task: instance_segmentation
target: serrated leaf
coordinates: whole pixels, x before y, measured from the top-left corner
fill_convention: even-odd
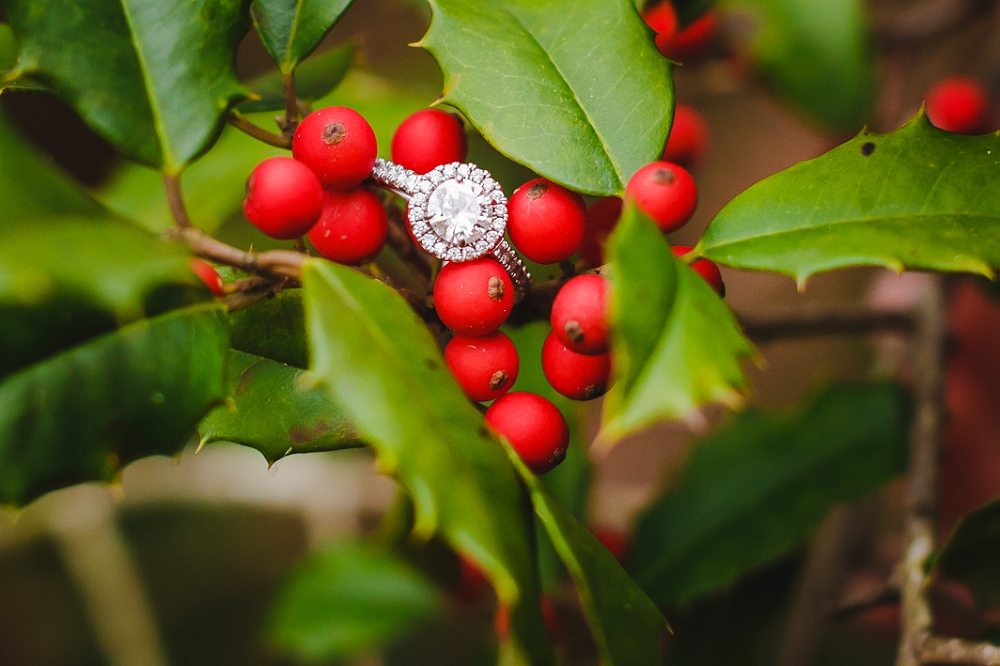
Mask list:
[[[225,110],[246,95],[235,74],[235,53],[249,26],[248,0],[193,0],[181,3],[144,0],[3,0],[1,4],[21,44],[20,60],[14,75],[34,75],[77,110],[86,122],[128,156],[175,175],[218,136]]]
[[[323,384],[376,451],[381,468],[404,484],[414,502],[416,535],[426,538],[438,532],[456,549],[471,559],[491,580],[501,601],[512,608],[510,656],[516,663],[551,664],[552,657],[541,633],[541,616],[525,500],[518,478],[500,444],[486,430],[481,414],[469,403],[446,367],[439,350],[425,325],[394,290],[351,269],[318,260],[307,263],[303,270],[304,296],[313,375]]]
[[[343,79],[349,70],[354,58],[355,44],[346,44],[309,58],[295,68],[295,91],[297,99],[310,102],[330,94]],[[250,82],[248,86],[260,99],[247,100],[239,104],[237,108],[242,114],[284,110],[286,106],[281,75],[280,71],[272,71]]]
[[[707,283],[672,254],[668,243],[654,223],[630,204],[608,242],[608,258],[613,268],[610,316],[613,330],[613,386],[605,400],[601,438],[608,443],[662,420],[691,418],[701,406],[712,402],[739,403],[746,381],[740,361],[754,354],[753,347],[742,334],[733,314]]]
[[[442,612],[444,601],[440,590],[398,556],[364,543],[345,541],[325,548],[295,569],[280,592],[268,623],[271,643],[309,663],[348,657],[396,638]]]
[[[479,132],[502,153],[538,173],[577,191],[595,195],[618,194],[635,170],[660,157],[670,126],[674,103],[670,65],[656,50],[651,34],[629,0],[558,0],[541,3],[530,0],[502,0],[478,3],[461,0],[429,0],[434,14],[430,29],[420,44],[438,60],[446,78],[442,100],[461,110]]]
[[[939,131],[922,114],[892,134],[863,133],[814,160],[803,162],[758,183],[734,199],[714,219],[694,252],[734,267],[774,271],[793,276],[802,286],[808,277],[818,272],[856,265],[879,265],[898,271],[910,269],[977,273],[992,277],[1000,259],[1000,189],[996,185],[996,174],[1000,173],[1000,134],[969,136]]]
[[[251,11],[255,26],[263,44],[282,72],[291,73],[301,61],[313,51],[332,28],[343,13],[350,5],[352,0],[253,0]]]
[[[219,305],[207,304],[175,311],[149,320],[142,320],[9,376],[0,383],[0,503],[22,504],[45,492],[82,481],[110,479],[123,464],[143,456],[177,453],[188,441],[205,412],[224,398],[224,366],[228,342],[228,332]]]
[[[227,363],[226,404],[215,409],[200,423],[198,430],[203,444],[221,441],[236,443],[257,449],[270,464],[289,454],[337,450],[363,446],[353,426],[343,414],[342,409],[331,400],[326,390],[315,386],[314,380],[304,371],[273,360],[232,350]]]
[[[159,239],[115,218],[60,217],[33,219],[0,227],[0,377],[59,351],[133,321],[212,297],[190,267],[185,248]]]
[[[308,368],[308,342],[306,336],[302,289],[289,289],[281,292],[271,299],[261,301],[245,309],[234,312],[229,315],[232,345],[237,350],[270,359],[302,369]]]
[[[844,132],[856,132],[869,118],[874,97],[874,76],[876,70],[864,3],[859,0],[825,0],[819,3],[808,0],[721,0],[727,12],[741,17],[747,25],[752,26],[746,51],[760,72],[776,89],[779,95],[789,100],[813,119],[832,129]]]
[[[997,564],[1000,560],[1000,500],[994,500],[964,515],[949,536],[935,562],[936,571],[948,578],[966,584],[973,593],[980,608],[1000,607],[1000,581],[997,576]]]
[[[777,558],[808,539],[833,506],[871,493],[905,470],[909,413],[906,401],[896,384],[880,384],[831,386],[810,399],[808,403],[790,410],[766,411],[750,408],[695,444],[691,454],[667,490],[648,507],[638,520],[628,570],[660,606],[683,604],[708,591],[730,584],[744,573]]]
[[[598,541],[590,531],[549,495],[538,478],[521,462],[516,453],[508,447],[508,453],[529,491],[536,514],[575,584],[603,666],[646,666],[659,662],[659,635],[667,626],[666,620],[656,606],[636,583],[628,576],[608,549]]]

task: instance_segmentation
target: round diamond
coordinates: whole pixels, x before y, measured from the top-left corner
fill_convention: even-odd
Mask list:
[[[489,221],[483,214],[478,195],[481,188],[474,183],[467,181],[460,182],[454,179],[445,181],[436,187],[430,195],[427,205],[427,220],[437,235],[450,244],[461,246],[473,244],[484,236],[489,227]]]

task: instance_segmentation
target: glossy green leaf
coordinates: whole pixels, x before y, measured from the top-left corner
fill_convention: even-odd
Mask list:
[[[34,75],[77,110],[91,126],[129,156],[170,173],[177,173],[192,159],[207,148],[217,136],[227,107],[246,96],[235,75],[235,53],[248,27],[248,0],[193,0],[181,3],[150,0],[2,0],[1,5],[21,44],[21,58],[14,75]]]
[[[733,200],[714,219],[694,252],[731,266],[779,272],[793,276],[802,285],[813,273],[855,265],[878,265],[895,270],[914,269],[976,273],[992,276],[1000,261],[1000,189],[996,185],[996,174],[1000,172],[1000,134],[969,136],[936,130],[922,113],[904,127],[890,134],[863,133],[814,160],[803,162],[758,183]]]
[[[0,74],[7,72],[13,68],[17,64],[19,49],[16,37],[8,24],[0,24]],[[2,80],[0,80],[0,89],[2,89]]]
[[[700,406],[717,401],[736,405],[746,384],[740,360],[754,354],[753,348],[741,332],[733,314],[707,283],[673,255],[666,240],[655,225],[634,207],[628,206],[608,244],[608,258],[613,267],[611,315],[613,330],[613,387],[606,397],[602,437],[609,442],[662,420],[692,417]]]
[[[444,602],[440,590],[398,556],[362,543],[346,541],[325,548],[294,570],[279,595],[269,621],[270,641],[283,650],[311,663],[348,657],[399,637],[442,612]]]
[[[659,662],[659,635],[667,626],[666,619],[642,589],[628,576],[608,549],[598,541],[588,529],[550,496],[541,483],[519,459],[515,451],[508,448],[508,453],[528,488],[535,511],[575,584],[603,666],[648,666]]]
[[[212,297],[190,268],[187,252],[179,245],[163,241],[120,220],[108,218],[58,217],[10,223],[0,231],[0,349],[0,377],[14,370],[25,367],[53,353],[140,318]]]
[[[254,0],[251,6],[251,14],[263,44],[282,72],[292,73],[298,64],[316,48],[350,4],[352,0]]]
[[[691,454],[667,490],[649,506],[638,521],[628,567],[638,582],[660,606],[686,603],[701,594],[729,584],[744,573],[777,558],[808,539],[833,506],[871,493],[905,470],[909,413],[907,403],[896,384],[882,384],[830,386],[797,408],[776,411],[749,409],[695,444]]]
[[[4,228],[13,222],[44,215],[98,215],[104,212],[103,208],[54,164],[29,145],[18,134],[13,124],[6,115],[0,113],[0,190],[3,194],[3,204],[0,208],[0,239],[5,235]]]
[[[261,301],[245,309],[229,314],[232,344],[234,349],[273,360],[302,369],[308,368],[308,342],[306,337],[304,312],[301,289],[289,289],[281,292],[273,298]]]
[[[764,77],[776,88],[777,92],[818,122],[838,131],[853,132],[861,128],[869,118],[874,97],[875,64],[870,31],[866,20],[867,8],[861,0],[722,0],[727,12],[739,16],[750,29],[748,54]]]
[[[202,444],[223,441],[241,444],[258,450],[270,464],[289,454],[354,448],[363,445],[353,427],[336,404],[331,401],[327,391],[317,387],[307,372],[273,360],[233,350],[229,355],[226,386],[227,404],[213,410],[198,427]]]
[[[943,547],[936,561],[936,571],[948,578],[964,583],[973,593],[980,608],[1000,607],[1000,580],[997,575],[1000,558],[1000,499],[988,503],[962,517]]]
[[[629,0],[558,0],[541,3],[531,0],[498,0],[494,2],[469,2],[462,0],[429,0],[434,14],[431,27],[421,43],[438,61],[446,77],[442,100],[460,109],[482,135],[502,153],[546,177],[581,192],[596,195],[620,194],[628,178],[641,166],[660,157],[670,126],[674,103],[669,63],[656,51],[651,34]]]
[[[544,642],[527,509],[519,480],[502,447],[486,430],[481,414],[469,403],[445,366],[440,351],[425,325],[394,290],[351,269],[318,260],[307,263],[303,272],[307,328],[311,346],[312,372],[357,426],[364,440],[373,444],[382,470],[400,480],[415,502],[415,533],[425,539],[438,532],[489,576],[502,603],[512,608],[510,654],[516,663],[551,663],[552,656]]]
[[[310,102],[330,94],[343,79],[349,70],[354,58],[355,48],[354,44],[346,44],[311,57],[295,68],[295,91],[297,99]],[[267,111],[284,111],[286,104],[283,93],[282,77],[280,71],[272,71],[250,82],[248,86],[260,99],[247,100],[238,106],[238,110],[243,114]]]
[[[22,504],[47,491],[88,480],[109,480],[123,464],[143,456],[176,453],[189,441],[200,418],[224,398],[224,366],[229,336],[220,308],[213,303],[180,310],[129,325],[5,378],[0,384],[0,503]]]

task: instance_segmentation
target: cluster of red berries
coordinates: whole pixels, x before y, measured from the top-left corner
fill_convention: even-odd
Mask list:
[[[977,80],[968,77],[954,76],[943,80],[934,85],[926,94],[926,113],[935,126],[946,131],[967,134],[983,133],[997,128],[989,126],[990,103],[986,90]]]

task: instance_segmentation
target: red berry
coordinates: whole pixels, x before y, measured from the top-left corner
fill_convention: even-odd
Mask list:
[[[476,401],[486,401],[496,399],[508,391],[516,379],[519,368],[519,359],[515,345],[503,332],[496,331],[488,335],[480,337],[472,337],[457,335],[448,343],[444,353],[445,362],[468,397]]]
[[[574,352],[586,355],[597,355],[606,353],[609,349],[607,320],[610,297],[610,283],[606,278],[596,275],[581,275],[573,278],[563,285],[554,299],[551,312],[551,322],[553,330],[560,342]]]
[[[536,394],[524,392],[512,392],[498,398],[488,409],[485,416],[487,426],[506,439],[527,466],[536,474],[545,474],[564,460],[569,440],[568,426],[562,414],[552,402]]]
[[[621,565],[623,564],[627,556],[630,545],[628,535],[621,531],[610,528],[595,527],[590,530],[596,538],[611,552]]]
[[[222,279],[214,267],[201,259],[191,258],[189,262],[190,267],[195,274],[203,281],[216,296],[221,297],[224,295],[224,284]]]
[[[456,596],[463,601],[471,604],[479,601],[491,587],[490,581],[477,565],[464,556],[459,555],[459,579],[455,589]]]
[[[579,354],[567,348],[553,333],[548,336],[543,345],[541,358],[543,371],[548,381],[557,392],[573,400],[591,400],[604,394],[607,390],[610,378],[611,367],[610,354],[590,355]]]
[[[697,189],[690,175],[683,167],[669,162],[657,161],[646,165],[638,170],[630,179],[626,188],[626,193],[646,215],[653,219],[665,234],[679,229],[691,218],[697,203]]]
[[[936,83],[926,95],[926,112],[932,123],[938,128],[952,132],[972,134],[985,130],[988,118],[988,99],[984,88],[979,82],[967,77],[952,77]]]
[[[483,336],[496,330],[507,318],[513,306],[514,289],[509,276],[499,262],[490,258],[481,258],[467,262],[450,262],[442,268],[435,283],[433,292],[435,307],[443,323],[458,334],[469,336]]]
[[[721,297],[725,297],[725,286],[721,276],[721,273],[717,265],[709,259],[699,259],[689,266],[706,281]],[[678,257],[682,257],[692,250],[691,246],[676,245],[671,247],[672,252]]]
[[[377,143],[375,134],[368,122],[358,113],[349,107],[328,107],[310,113],[299,124],[294,135],[292,145],[293,156],[311,168],[324,186],[337,189],[347,189],[355,187],[370,175],[377,155]]]
[[[656,37],[656,44],[663,55],[677,62],[685,62],[694,58],[702,53],[714,38],[718,27],[718,16],[714,11],[707,13],[679,32],[669,36],[663,35]]]
[[[586,223],[586,207],[580,195],[550,181],[539,178],[526,183],[515,191],[508,204],[508,230],[512,242],[528,259],[543,264],[556,263],[568,258],[578,250],[583,239]]]
[[[616,227],[622,211],[623,201],[617,197],[606,197],[595,202],[588,211],[584,238],[580,246],[580,254],[587,263],[594,267],[604,264],[604,246],[607,239]]]
[[[644,12],[643,18],[649,27],[657,33],[657,38],[663,37],[664,39],[668,39],[673,36],[677,28],[677,19],[675,11],[670,1],[666,1]]]
[[[697,109],[685,104],[677,104],[672,129],[663,154],[664,161],[676,163],[686,167],[690,167],[700,161],[706,149],[708,137],[708,128],[705,119]]]
[[[308,237],[320,255],[334,262],[347,265],[360,265],[374,258],[382,248],[388,233],[388,221],[386,211],[379,197],[365,186],[345,191],[325,191],[323,211],[319,220],[309,232]]]
[[[467,138],[461,121],[454,115],[438,109],[430,108],[418,111],[410,116],[399,125],[393,137],[391,147],[392,160],[397,163],[420,174],[427,173],[437,166],[453,162],[464,162],[467,150]]]
[[[247,218],[252,224],[269,236],[285,240],[298,237],[306,233],[319,217],[323,203],[323,192],[319,181],[307,166],[289,157],[278,156],[266,159],[254,168],[247,181],[247,193],[244,203],[244,211]]]

